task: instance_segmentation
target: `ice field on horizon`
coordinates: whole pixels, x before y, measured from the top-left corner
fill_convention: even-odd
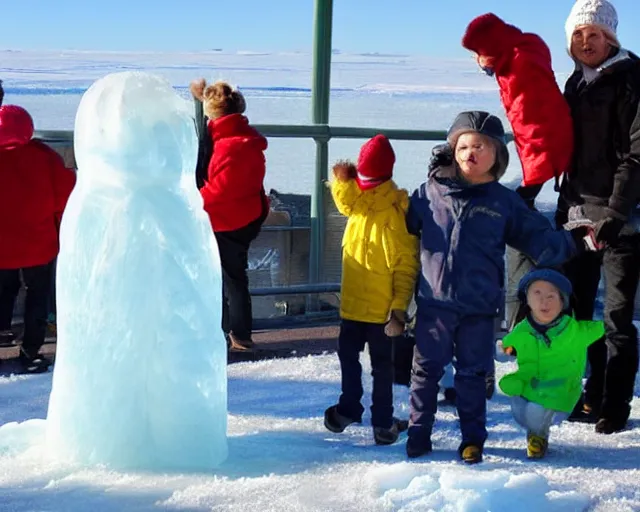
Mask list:
[[[435,510],[449,512],[578,512],[640,512],[640,380],[636,385],[629,430],[609,436],[595,435],[592,425],[565,424],[552,428],[548,458],[533,463],[525,458],[525,435],[512,419],[507,398],[499,392],[489,404],[488,421],[489,434],[484,463],[470,469],[456,460],[460,436],[455,410],[446,407],[439,410],[434,435],[434,454],[414,462],[406,461],[404,434],[395,446],[375,447],[369,422],[370,367],[364,354],[366,412],[363,425],[350,427],[341,436],[327,432],[322,423],[323,410],[336,401],[341,386],[337,354],[299,358],[235,364],[228,366],[228,458],[218,469],[205,473],[172,473],[124,472],[98,466],[87,467],[47,458],[46,418],[53,375],[0,377],[0,512],[89,510],[95,512],[171,510],[208,511],[318,512],[323,511],[409,512]],[[38,129],[71,129],[81,95],[94,80],[114,71],[139,69],[164,76],[186,98],[189,80],[201,76],[237,83],[247,96],[249,120],[254,123],[310,123],[311,56],[303,53],[278,54],[207,52],[188,54],[0,51],[0,76],[7,90],[5,102],[21,104],[32,112]],[[494,80],[480,73],[471,59],[443,60],[417,56],[372,54],[346,55],[337,53],[332,71],[331,125],[444,130],[460,110],[485,109],[504,117]],[[269,139],[267,186],[285,192],[310,193],[314,173],[312,140]],[[400,185],[412,189],[423,180],[432,142],[393,142],[397,157],[395,176]],[[330,161],[347,157],[355,159],[362,140],[330,142]],[[408,388],[395,387],[396,415],[408,417]],[[520,167],[511,146],[512,163],[503,182],[513,185],[519,180]],[[551,184],[546,185],[538,205],[549,210],[556,199]],[[512,360],[497,363],[498,377],[515,368]],[[112,368],[95,368],[108,380]]]
[[[365,362],[365,416],[363,425],[350,427],[340,436],[326,431],[321,420],[324,409],[335,401],[339,392],[339,364],[336,354],[318,356],[229,365],[228,416],[229,459],[218,469],[207,474],[154,474],[139,472],[116,472],[103,467],[83,467],[44,459],[44,420],[51,384],[51,374],[0,378],[0,511],[44,511],[140,512],[158,510],[300,512],[340,511],[349,512],[419,512],[431,510],[450,512],[579,512],[631,512],[640,510],[640,398],[634,399],[629,430],[609,436],[595,435],[592,425],[566,423],[552,428],[549,454],[545,460],[532,462],[525,458],[525,433],[512,421],[507,397],[499,393],[489,402],[488,423],[489,434],[483,463],[470,469],[456,460],[460,434],[454,409],[441,407],[436,420],[433,455],[408,463],[404,450],[405,434],[394,446],[376,447],[369,424],[370,366]],[[407,417],[408,388],[395,386],[396,415]],[[497,363],[498,376],[514,369],[514,362]],[[640,389],[636,381],[636,398]]]
[[[0,50],[0,79],[5,81],[6,103],[17,103],[28,109],[33,116],[37,129],[72,129],[75,114],[81,95],[93,81],[111,72],[138,69],[166,77],[187,99],[189,82],[194,78],[223,79],[239,86],[247,98],[247,115],[253,124],[309,124],[311,120],[311,99],[312,55],[304,52],[273,53],[248,51],[209,51],[188,53]],[[509,129],[499,98],[495,79],[482,74],[472,58],[448,59],[416,55],[372,53],[348,54],[335,51],[332,58],[330,124],[337,126],[445,130],[461,110],[485,109],[498,115]],[[270,138],[267,153],[266,186],[282,192],[310,194],[313,186],[315,144],[311,139]],[[424,180],[431,149],[437,142],[393,141],[396,154],[395,179],[400,186],[413,190]],[[363,140],[333,139],[329,146],[329,162],[346,158],[356,159]],[[519,182],[521,170],[514,147],[510,143],[511,163],[501,182],[513,187]],[[562,87],[573,66],[568,58],[554,63],[559,83]],[[553,185],[548,182],[537,200],[544,209],[556,203]]]

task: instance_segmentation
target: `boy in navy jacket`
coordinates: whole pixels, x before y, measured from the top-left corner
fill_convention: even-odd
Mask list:
[[[467,463],[480,463],[486,438],[486,411],[485,376],[492,366],[494,351],[494,323],[503,299],[505,245],[510,245],[531,257],[536,265],[545,266],[559,265],[587,248],[586,238],[593,236],[591,227],[581,226],[571,231],[555,230],[544,216],[528,208],[517,194],[497,182],[507,169],[509,156],[502,124],[498,118],[485,112],[464,112],[457,117],[449,131],[447,141],[454,157],[450,165],[439,165],[431,170],[427,181],[413,193],[407,217],[408,230],[421,239],[421,269],[416,290],[417,316],[415,333],[416,339],[411,386],[409,439],[406,448],[409,458],[421,457],[432,450],[431,436],[437,405],[438,382],[443,374],[443,368],[455,357],[456,374],[455,379],[456,400],[462,436],[459,455]]]

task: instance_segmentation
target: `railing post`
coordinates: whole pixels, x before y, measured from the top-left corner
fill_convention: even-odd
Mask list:
[[[333,0],[315,0],[314,25],[312,102],[312,124],[329,125],[330,80],[331,59],[332,51],[332,26]],[[315,138],[316,146],[316,155],[314,185],[311,198],[311,231],[310,246],[309,279],[311,283],[318,283],[321,278],[322,259],[324,236],[323,185],[327,178],[328,166],[328,138]]]

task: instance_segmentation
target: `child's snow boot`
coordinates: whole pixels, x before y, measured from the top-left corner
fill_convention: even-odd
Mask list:
[[[468,464],[474,464],[482,462],[483,458],[483,447],[481,446],[470,443],[462,443],[458,449],[460,458],[462,461]]]
[[[324,426],[330,431],[336,433],[342,433],[346,427],[354,423],[361,423],[361,418],[354,419],[344,416],[338,412],[338,405],[334,405],[325,410],[324,416]]]
[[[530,459],[539,459],[543,458],[546,454],[548,447],[548,440],[544,437],[538,436],[530,432],[527,435],[527,457]]]
[[[389,428],[375,427],[373,428],[375,444],[380,445],[389,445],[396,442],[400,433],[406,431],[408,428],[408,421],[395,418],[393,418],[393,425]]]
[[[421,457],[428,454],[432,452],[432,444],[430,439],[425,440],[418,436],[409,436],[407,440],[406,447],[406,452],[409,459],[413,459]]]

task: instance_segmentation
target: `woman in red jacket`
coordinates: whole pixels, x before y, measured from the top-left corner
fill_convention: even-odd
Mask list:
[[[243,95],[226,83],[218,82],[207,86],[204,79],[191,83],[191,91],[195,98],[203,102],[204,112],[209,119],[208,130],[213,142],[213,154],[208,166],[207,181],[200,190],[204,201],[204,209],[208,213],[219,247],[223,277],[223,328],[233,350],[248,350],[253,348],[252,335],[252,314],[247,272],[249,244],[256,238],[269,211],[269,204],[263,185],[266,169],[264,152],[267,148],[267,140],[250,125],[244,114],[246,104]]]
[[[62,159],[55,151],[39,141],[32,139],[34,129],[32,119],[26,110],[15,105],[0,106],[0,332],[10,330],[15,297],[20,286],[20,272],[26,286],[25,327],[19,360],[25,373],[35,373],[48,370],[49,362],[38,355],[45,337],[53,264],[59,250],[58,231],[63,211],[75,183],[75,172],[65,167]]]

